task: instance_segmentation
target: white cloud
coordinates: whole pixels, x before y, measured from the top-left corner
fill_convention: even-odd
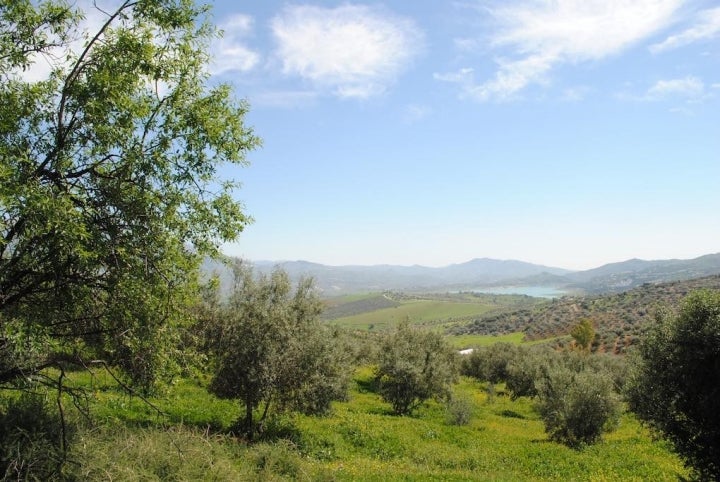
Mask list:
[[[586,86],[579,86],[565,89],[562,94],[561,100],[568,102],[577,102],[582,100],[593,90]]]
[[[646,100],[656,100],[669,97],[681,97],[691,99],[697,99],[702,97],[705,92],[705,86],[702,80],[691,76],[679,79],[661,80],[657,81],[654,85],[649,88],[646,95]]]
[[[308,80],[321,89],[328,89],[335,95],[342,97],[366,98],[384,92],[418,52],[422,41],[422,35],[412,21],[392,15],[382,9],[356,5],[345,5],[330,9],[312,6],[288,6],[270,23],[277,43],[277,54],[282,64],[283,72],[288,75],[297,75]]]
[[[211,48],[213,59],[210,69],[211,74],[216,75],[233,71],[246,72],[252,70],[259,62],[260,58],[259,54],[253,51],[244,44],[244,39],[253,33],[253,18],[247,15],[238,14],[232,16],[219,26],[223,33],[222,37],[214,41]]]
[[[410,104],[405,107],[403,115],[403,121],[409,124],[419,122],[427,118],[432,113],[432,109],[429,106],[417,104]]]
[[[523,0],[510,6],[503,2],[494,8],[482,8],[492,19],[491,34],[487,42],[492,49],[508,53],[496,60],[498,67],[494,77],[482,83],[468,82],[466,77],[459,81],[464,90],[465,95],[480,101],[512,99],[529,85],[546,82],[551,71],[559,65],[563,64],[597,60],[616,54],[657,32],[671,23],[674,14],[685,0]],[[441,75],[435,77],[443,80],[450,80]]]
[[[696,16],[696,24],[678,34],[672,35],[667,38],[662,42],[650,46],[651,53],[659,53],[688,45],[697,41],[711,39],[720,35],[720,7],[701,11]]]

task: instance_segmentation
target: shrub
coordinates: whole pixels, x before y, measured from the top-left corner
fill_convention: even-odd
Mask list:
[[[493,383],[500,383],[507,380],[507,371],[508,363],[516,357],[520,348],[512,344],[504,342],[501,342],[488,346],[476,348],[472,353],[464,359],[461,368],[462,375],[470,376],[478,380]]]
[[[614,428],[620,416],[620,398],[613,390],[613,382],[607,374],[593,371],[587,367],[578,372],[563,366],[558,366],[550,369],[545,377],[537,383],[538,400],[537,408],[545,424],[545,429],[551,439],[575,448],[597,442],[603,433]]]
[[[472,417],[472,413],[473,409],[472,402],[468,397],[458,397],[454,396],[447,402],[447,422],[451,425],[461,426],[468,425]]]
[[[701,291],[688,295],[677,315],[667,312],[659,312],[657,321],[641,344],[628,389],[629,406],[638,416],[667,437],[673,444],[676,450],[695,471],[701,479],[720,481],[720,292]]]
[[[511,398],[514,400],[522,396],[533,397],[537,394],[536,383],[542,378],[549,367],[556,365],[560,362],[560,357],[551,348],[530,348],[519,349],[513,359],[509,360],[506,369],[506,387],[511,393]]]
[[[409,414],[422,403],[432,397],[450,397],[449,387],[457,379],[457,355],[440,334],[411,328],[408,323],[403,323],[395,331],[386,337],[381,345],[380,362],[376,372],[376,380],[379,385],[379,390],[384,400],[392,405],[394,413],[400,415]]]
[[[349,359],[338,342],[338,338],[317,320],[321,310],[321,303],[310,280],[303,280],[294,289],[287,273],[278,269],[270,277],[253,275],[252,270],[239,263],[234,266],[235,286],[227,304],[219,307],[217,315],[209,318],[206,342],[216,369],[210,384],[210,391],[221,398],[241,399],[245,410],[233,430],[252,439],[261,428],[269,415],[287,410],[296,410],[309,414],[323,414],[329,411],[331,401],[346,397],[349,380]],[[253,411],[260,407],[261,416],[257,420]]]

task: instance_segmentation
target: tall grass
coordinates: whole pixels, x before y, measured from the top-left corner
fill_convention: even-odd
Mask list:
[[[165,415],[161,415],[135,397],[129,397],[97,377],[94,381],[95,399],[92,405],[96,425],[82,425],[71,448],[72,472],[77,480],[377,480],[676,480],[687,475],[680,461],[665,444],[654,440],[632,415],[623,415],[618,429],[599,443],[578,451],[550,441],[530,399],[510,400],[501,384],[491,395],[484,384],[465,378],[454,388],[455,400],[465,400],[470,417],[466,425],[450,423],[447,406],[435,401],[428,402],[411,417],[396,417],[373,389],[373,367],[358,369],[349,402],[335,403],[329,417],[286,415],[267,428],[265,440],[250,446],[226,433],[240,412],[239,404],[215,399],[204,390],[202,380],[182,380],[153,402]],[[91,385],[84,374],[76,378],[75,383]]]

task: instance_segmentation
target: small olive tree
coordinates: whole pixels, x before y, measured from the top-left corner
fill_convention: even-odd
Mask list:
[[[693,293],[687,297],[677,315],[667,311],[659,313],[657,321],[640,345],[638,358],[632,370],[627,390],[630,407],[640,418],[666,436],[672,443],[677,451],[702,480],[720,480],[720,291],[701,291]]]
[[[575,326],[571,329],[570,334],[578,347],[582,350],[589,352],[593,341],[595,337],[595,331],[593,327],[591,319],[584,318]]]
[[[516,358],[520,349],[515,345],[504,342],[500,342],[491,345],[477,348],[469,355],[464,358],[461,367],[461,371],[463,375],[470,376],[481,381],[486,381],[494,384],[501,383],[507,380],[508,372],[508,365],[510,361]]]
[[[614,429],[621,413],[620,397],[613,389],[613,381],[607,374],[585,367],[578,371],[568,366],[556,366],[548,370],[545,376],[536,383],[537,399],[537,408],[544,422],[546,431],[552,440],[560,442],[572,447],[579,447],[597,442],[604,432]]]
[[[230,300],[220,308],[219,316],[209,317],[207,347],[215,368],[210,390],[221,398],[241,399],[245,412],[238,422],[238,430],[250,439],[262,428],[262,424],[271,412],[293,409],[307,413],[320,414],[329,411],[331,400],[345,398],[349,379],[348,360],[336,342],[332,333],[319,323],[318,316],[321,311],[321,303],[310,280],[302,280],[294,290],[287,274],[280,269],[268,276],[256,276],[239,262],[234,266],[235,284]],[[254,414],[257,408],[261,409],[259,415]]]
[[[383,399],[392,405],[394,413],[400,415],[409,414],[421,404],[432,397],[443,398],[449,397],[451,384],[457,380],[458,365],[457,354],[438,333],[424,331],[410,327],[409,323],[403,322],[396,330],[385,337],[381,345],[379,364],[376,371],[376,378]]]

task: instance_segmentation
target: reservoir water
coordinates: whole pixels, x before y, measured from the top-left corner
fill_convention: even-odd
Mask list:
[[[562,289],[548,286],[506,286],[504,287],[488,287],[478,288],[470,290],[477,293],[510,295],[515,294],[544,298],[558,298],[568,294],[568,292]]]

